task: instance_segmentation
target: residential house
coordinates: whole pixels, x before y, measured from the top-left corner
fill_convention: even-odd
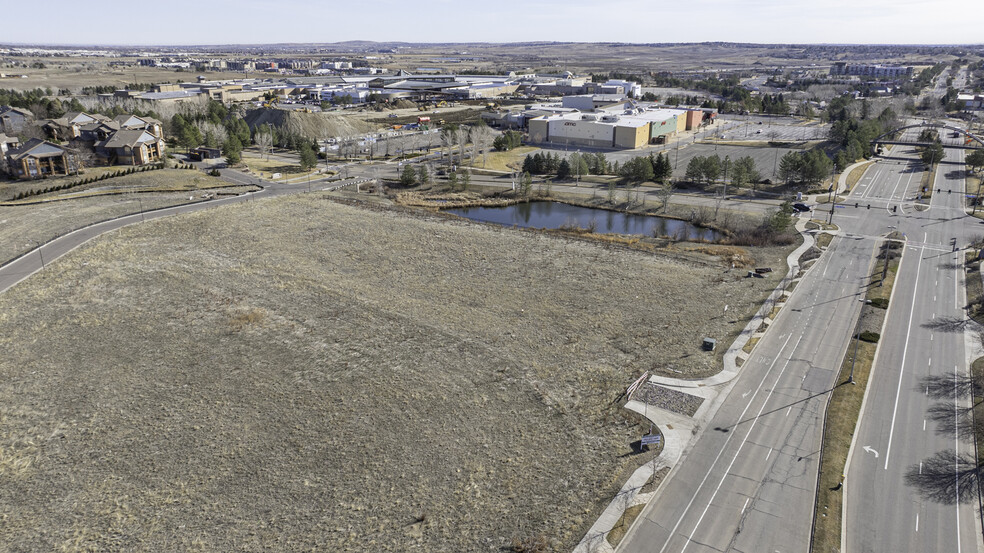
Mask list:
[[[122,115],[112,118],[99,114],[79,113],[67,113],[65,117],[47,121],[42,127],[53,140],[67,140],[75,148],[83,152],[89,152],[92,156],[87,163],[98,165],[140,165],[160,162],[164,151],[163,124],[154,118],[131,115]]]
[[[8,173],[7,156],[8,152],[14,149],[19,148],[20,144],[18,137],[8,137],[6,134],[0,133],[0,173]]]
[[[56,144],[36,138],[32,138],[18,148],[9,150],[5,156],[8,173],[14,178],[21,179],[35,179],[50,176],[61,176],[75,173],[79,170],[76,157]]]
[[[83,126],[92,131],[93,125],[113,122],[109,117],[99,114],[88,114],[84,112],[70,112],[63,117],[46,121],[41,127],[52,140],[70,140],[81,137],[82,128]]]
[[[118,125],[120,129],[133,130],[145,130],[156,137],[163,138],[163,126],[162,122],[156,119],[148,117],[141,117],[134,115],[119,115],[114,120]]]
[[[26,109],[19,108],[8,106],[0,106],[0,132],[11,135],[20,133],[27,124],[34,120],[34,116],[32,112]]]
[[[142,165],[160,162],[164,153],[164,139],[142,129],[124,129],[113,133],[108,139],[94,143],[97,160],[107,165]]]

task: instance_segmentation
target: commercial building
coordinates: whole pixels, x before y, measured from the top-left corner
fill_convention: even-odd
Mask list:
[[[624,103],[588,112],[574,111],[547,114],[528,120],[530,142],[535,143],[607,149],[634,149],[649,144],[663,143],[677,133],[696,128],[712,115],[705,110],[692,110],[649,108],[630,103]]]
[[[912,77],[913,71],[913,67],[909,66],[889,66],[874,64],[851,64],[844,62],[836,62],[831,66],[830,75],[844,75],[863,76],[877,78],[890,78],[894,79],[906,77]]]
[[[984,108],[984,95],[968,93],[959,93],[957,99],[958,104],[960,104],[962,109],[975,111]]]

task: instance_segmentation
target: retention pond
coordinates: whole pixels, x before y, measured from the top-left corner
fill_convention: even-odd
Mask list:
[[[509,226],[555,229],[565,227],[578,227],[592,230],[597,233],[656,236],[666,236],[687,240],[701,240],[714,241],[722,237],[721,233],[680,220],[654,216],[625,213],[570,205],[558,202],[540,201],[512,205],[504,207],[477,207],[448,209],[446,212],[473,220]]]

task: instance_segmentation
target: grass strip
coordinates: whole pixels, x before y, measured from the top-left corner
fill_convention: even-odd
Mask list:
[[[818,552],[838,551],[841,544],[841,530],[843,507],[843,476],[845,472],[847,459],[878,344],[858,340],[856,332],[851,340],[826,411],[826,421],[821,449],[821,458],[811,551]],[[868,290],[866,298],[870,300],[890,297],[901,256],[889,261],[889,270],[882,286],[872,285]],[[886,315],[887,310],[867,305],[862,308],[862,317],[868,317],[869,323],[880,327]],[[876,283],[880,281],[885,260],[877,260],[869,282]],[[854,385],[847,384],[853,368]]]

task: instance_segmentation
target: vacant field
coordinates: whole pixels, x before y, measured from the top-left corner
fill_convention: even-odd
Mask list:
[[[0,502],[0,541],[13,551],[186,551],[501,551],[515,538],[545,537],[554,551],[574,545],[635,464],[628,445],[644,429],[628,422],[614,398],[644,369],[673,369],[700,376],[718,370],[714,356],[700,351],[700,337],[733,335],[774,282],[741,278],[741,271],[726,272],[717,258],[682,261],[582,241],[382,210],[371,211],[308,195],[235,206],[126,228],[80,248],[0,298],[0,494],[17,501]],[[760,262],[778,264],[778,254],[768,254]]]
[[[51,200],[68,195],[80,197],[32,204],[0,206],[0,264],[8,261],[44,242],[83,226],[132,213],[202,200],[202,194],[241,194],[257,188],[253,187],[230,186],[226,181],[194,171],[168,169],[140,173],[109,179],[63,191],[32,197],[24,201]],[[49,181],[32,181],[36,187]]]
[[[496,151],[490,151],[484,160],[481,154],[477,156],[472,162],[472,167],[500,171],[519,171],[522,167],[525,156],[540,150],[536,147],[524,146],[507,151],[502,152]]]

